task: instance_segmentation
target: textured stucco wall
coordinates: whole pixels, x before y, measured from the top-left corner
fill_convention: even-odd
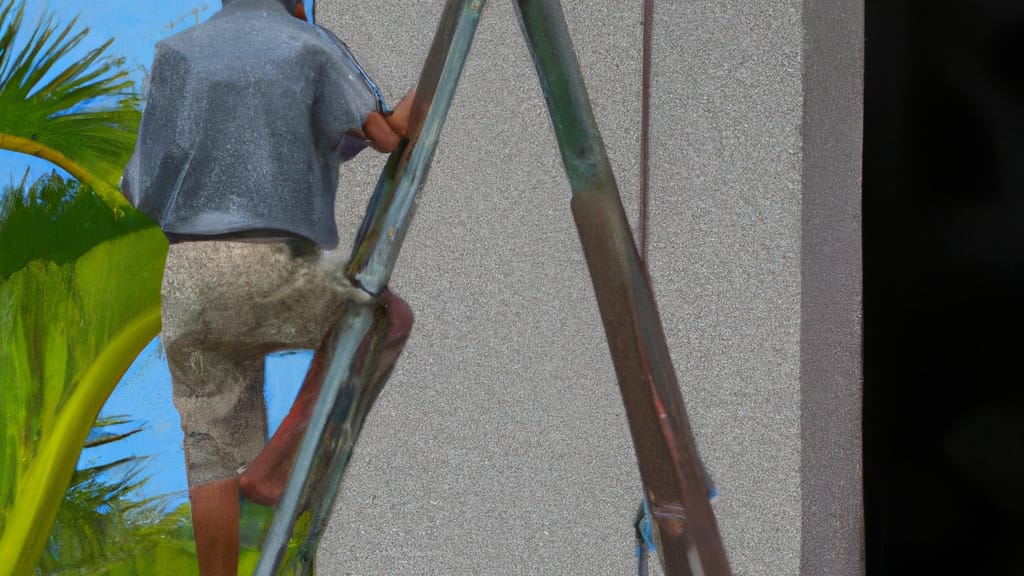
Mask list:
[[[510,2],[488,2],[413,226],[391,285],[412,304],[418,320],[405,354],[363,431],[319,557],[323,574],[628,574],[634,571],[632,519],[641,492],[630,439],[586,268],[569,211],[569,191],[536,78]],[[851,310],[859,313],[859,232],[840,238],[849,258],[838,263],[819,250],[810,261],[804,243],[828,240],[834,198],[859,199],[859,109],[846,103],[845,122],[829,123],[834,81],[859,94],[859,51],[835,77],[826,67],[830,51],[859,46],[860,2],[821,3],[853,10],[831,10],[798,0],[704,1],[655,3],[650,267],[669,343],[703,456],[723,493],[716,511],[736,574],[858,573],[860,561],[829,563],[860,548],[859,463],[834,486],[825,459],[859,458],[859,436],[848,426],[832,437],[829,427],[800,420],[809,397],[821,408],[827,395],[801,368],[816,361],[819,375],[828,376],[818,349],[802,341],[811,330],[848,322],[850,317],[808,318],[810,296],[823,305],[849,294],[801,279],[827,277],[823,265],[846,271],[858,284]],[[565,2],[566,15],[629,217],[636,224],[637,208],[642,2]],[[437,0],[368,0],[359,3],[319,0],[319,20],[343,37],[393,101],[415,82],[441,8]],[[343,238],[351,238],[384,159],[366,154],[343,168],[339,212]],[[859,418],[859,368],[853,367],[841,412],[848,425]],[[807,154],[806,142],[842,130],[842,145],[826,147],[838,167],[823,153]],[[818,14],[854,39],[839,47],[823,41]],[[859,354],[859,326],[843,326],[853,337],[822,344]],[[817,513],[846,515],[831,532],[822,532]],[[816,211],[803,208],[813,192]],[[832,219],[858,218],[855,209]],[[836,496],[855,504],[835,508]],[[838,537],[846,546],[824,544]]]
[[[800,338],[801,82],[802,34],[800,1],[709,1],[656,3],[653,87],[652,227],[649,261],[670,346],[705,459],[724,495],[716,510],[733,568],[743,574],[797,574],[799,565],[800,509],[799,342]]]

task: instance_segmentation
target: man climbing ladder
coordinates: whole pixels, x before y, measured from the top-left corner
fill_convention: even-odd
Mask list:
[[[409,96],[391,113],[384,109],[361,70],[331,37],[306,24],[302,0],[223,0],[223,9],[210,20],[159,43],[153,63],[150,88],[136,149],[123,178],[123,192],[139,209],[157,221],[170,241],[162,294],[163,343],[172,375],[175,404],[181,416],[199,567],[202,576],[237,574],[240,492],[253,502],[272,506],[279,500],[318,394],[323,370],[323,352],[318,353],[293,407],[269,443],[263,392],[264,355],[288,348],[321,348],[355,291],[338,271],[324,267],[319,253],[338,244],[334,206],[340,164],[369,145],[381,152],[394,151],[405,134],[411,100]],[[404,301],[388,291],[382,295],[389,325],[375,379],[386,378],[410,331],[413,316]]]

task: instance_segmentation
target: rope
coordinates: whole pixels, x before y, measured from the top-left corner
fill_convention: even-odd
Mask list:
[[[642,84],[640,150],[640,170],[639,213],[638,224],[640,240],[640,256],[646,263],[648,254],[649,220],[648,216],[649,204],[650,128],[652,48],[652,41],[653,15],[654,11],[653,0],[644,0],[643,12],[642,37],[643,50],[642,57]]]

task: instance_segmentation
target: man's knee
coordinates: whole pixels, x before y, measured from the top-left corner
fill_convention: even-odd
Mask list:
[[[414,321],[414,315],[409,305],[394,292],[388,290],[383,293],[383,300],[386,307],[388,320],[389,324],[387,338],[388,343],[404,343],[409,337]]]

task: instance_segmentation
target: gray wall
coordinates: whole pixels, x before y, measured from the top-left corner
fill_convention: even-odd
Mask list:
[[[669,343],[703,457],[723,493],[715,508],[736,574],[855,574],[862,571],[859,444],[859,168],[862,12],[860,1],[701,0],[655,2],[650,267]],[[641,492],[632,447],[591,287],[568,207],[569,191],[536,78],[509,1],[491,1],[485,10],[413,228],[391,284],[415,310],[418,319],[409,345],[362,434],[320,553],[321,574],[631,574],[634,570],[632,519]],[[566,1],[566,14],[631,223],[637,220],[642,2]],[[393,101],[414,84],[440,12],[440,1],[360,1],[320,0],[319,21],[343,37]],[[343,168],[339,210],[343,237],[352,237],[384,158],[367,153]]]

